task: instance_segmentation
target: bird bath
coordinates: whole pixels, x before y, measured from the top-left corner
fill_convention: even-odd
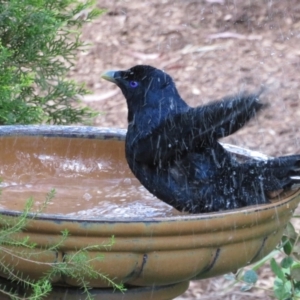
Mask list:
[[[61,231],[68,229],[70,235],[58,249],[48,251],[37,257],[38,261],[52,263],[64,260],[64,255],[73,253],[79,249],[91,245],[108,243],[113,235],[116,243],[108,249],[103,248],[100,252],[90,250],[89,255],[94,258],[99,253],[104,254],[103,260],[94,262],[93,267],[118,282],[124,283],[129,289],[123,294],[110,288],[106,281],[89,279],[95,299],[150,299],[163,300],[172,299],[187,290],[190,280],[207,278],[227,273],[259,260],[273,250],[280,240],[283,231],[299,202],[299,192],[293,192],[270,204],[250,207],[223,212],[192,215],[180,213],[155,198],[144,189],[134,177],[127,166],[124,153],[124,142],[126,131],[88,127],[54,126],[1,126],[0,131],[0,172],[2,193],[0,204],[0,225],[19,216],[29,196],[33,196],[37,204],[52,187],[57,190],[56,196],[38,216],[33,219],[29,219],[25,230],[18,235],[20,239],[28,237],[40,247],[55,245],[61,240]],[[39,264],[22,258],[16,259],[0,250],[0,256],[3,261],[30,278],[37,279],[50,268],[49,264]],[[82,291],[77,288],[77,282],[71,278],[57,276],[53,281],[54,286],[53,294],[47,299],[54,299],[58,295],[64,295],[64,299],[80,299]],[[234,147],[227,147],[231,151],[242,156],[254,155],[251,151],[244,150]],[[29,253],[33,250],[24,248],[23,253]],[[4,278],[6,274],[0,274]]]

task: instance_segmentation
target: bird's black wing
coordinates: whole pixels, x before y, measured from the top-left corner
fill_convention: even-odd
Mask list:
[[[189,109],[185,112],[169,116],[150,132],[144,135],[141,131],[139,136],[131,137],[132,144],[129,145],[134,153],[134,158],[139,161],[146,163],[160,163],[181,154],[186,151],[192,151],[197,148],[211,145],[211,143],[222,137],[228,136],[244,126],[247,121],[254,117],[256,113],[265,106],[259,102],[259,97],[260,93],[256,94],[243,94],[232,97],[227,97],[220,101],[214,102],[204,106]]]
[[[193,109],[188,113],[194,128],[198,128],[201,138],[206,139],[218,139],[232,134],[241,128],[262,109],[266,105],[260,102],[259,99],[261,92],[254,94],[242,94],[231,97],[227,97],[219,101],[197,108]]]

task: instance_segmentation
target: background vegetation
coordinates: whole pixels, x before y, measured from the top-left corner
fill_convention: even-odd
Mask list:
[[[98,9],[92,8],[93,1],[60,0],[21,0],[0,0],[0,125],[17,124],[49,123],[54,124],[89,123],[96,114],[93,110],[80,104],[79,98],[87,93],[87,89],[73,81],[66,79],[66,74],[74,63],[78,50],[82,50],[86,45],[80,39],[80,27],[100,15],[102,11]]]
[[[91,109],[82,105],[78,99],[89,92],[81,85],[73,81],[66,79],[66,74],[73,65],[78,51],[84,49],[87,45],[80,40],[80,29],[83,25],[99,16],[103,11],[93,8],[93,1],[59,0],[6,0],[0,0],[0,125],[45,123],[54,124],[91,123],[97,113]],[[93,269],[92,265],[93,261],[88,260],[87,252],[91,250],[99,250],[113,245],[114,237],[108,245],[94,245],[84,249],[80,249],[73,255],[66,255],[64,262],[53,263],[49,272],[45,274],[38,280],[31,280],[6,263],[4,259],[7,255],[16,259],[29,261],[39,264],[43,263],[33,259],[45,251],[56,251],[68,236],[68,231],[62,232],[61,242],[47,249],[40,249],[27,238],[20,240],[15,237],[17,233],[25,230],[33,204],[33,199],[29,199],[22,215],[13,219],[13,223],[9,222],[4,218],[0,218],[0,272],[6,276],[11,282],[16,284],[16,288],[10,287],[4,283],[0,284],[0,294],[5,295],[13,299],[26,299],[35,300],[42,299],[52,291],[51,279],[56,276],[68,276],[78,281],[87,299],[92,299],[89,289],[88,280],[81,274],[86,274],[91,278],[99,278],[106,280],[113,288],[124,291],[124,287],[115,283],[105,275]],[[55,195],[54,189],[46,197],[45,203],[41,207],[39,213]],[[30,249],[30,257],[24,253],[24,249]],[[95,260],[103,259],[103,255],[95,258]]]

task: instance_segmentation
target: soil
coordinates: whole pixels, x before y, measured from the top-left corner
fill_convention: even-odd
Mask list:
[[[107,10],[100,18],[84,27],[83,32],[83,40],[91,44],[85,52],[79,54],[77,64],[71,71],[70,76],[80,82],[85,82],[92,93],[83,99],[84,103],[103,113],[95,121],[95,126],[127,128],[127,109],[125,101],[119,89],[112,84],[100,78],[101,73],[109,69],[127,69],[137,64],[148,64],[163,69],[173,77],[181,95],[190,106],[196,106],[243,91],[257,91],[262,87],[266,88],[261,100],[270,105],[243,129],[223,141],[259,151],[272,156],[300,153],[300,100],[300,2],[296,0],[246,0],[179,0],[175,1],[167,0],[98,0],[97,6]],[[189,290],[177,299],[271,299],[263,288],[272,289],[272,275],[267,267],[260,272],[259,288],[244,292],[239,291],[241,285],[231,288],[231,282],[221,277],[192,283]]]

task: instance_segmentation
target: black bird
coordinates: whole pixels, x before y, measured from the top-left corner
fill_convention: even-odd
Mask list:
[[[300,155],[280,157],[263,161],[252,159],[240,164],[217,140],[232,134],[242,127],[261,110],[264,106],[259,100],[260,93],[252,94],[240,94],[233,97],[228,97],[216,102],[194,108],[190,107],[180,96],[171,77],[163,71],[150,66],[138,65],[128,70],[122,71],[109,71],[103,74],[103,78],[117,84],[126,98],[128,107],[128,130],[126,138],[126,159],[132,171],[142,184],[158,198],[179,210],[194,213],[210,212],[237,208],[256,204],[269,203],[268,194],[273,191],[290,189],[300,181]]]

